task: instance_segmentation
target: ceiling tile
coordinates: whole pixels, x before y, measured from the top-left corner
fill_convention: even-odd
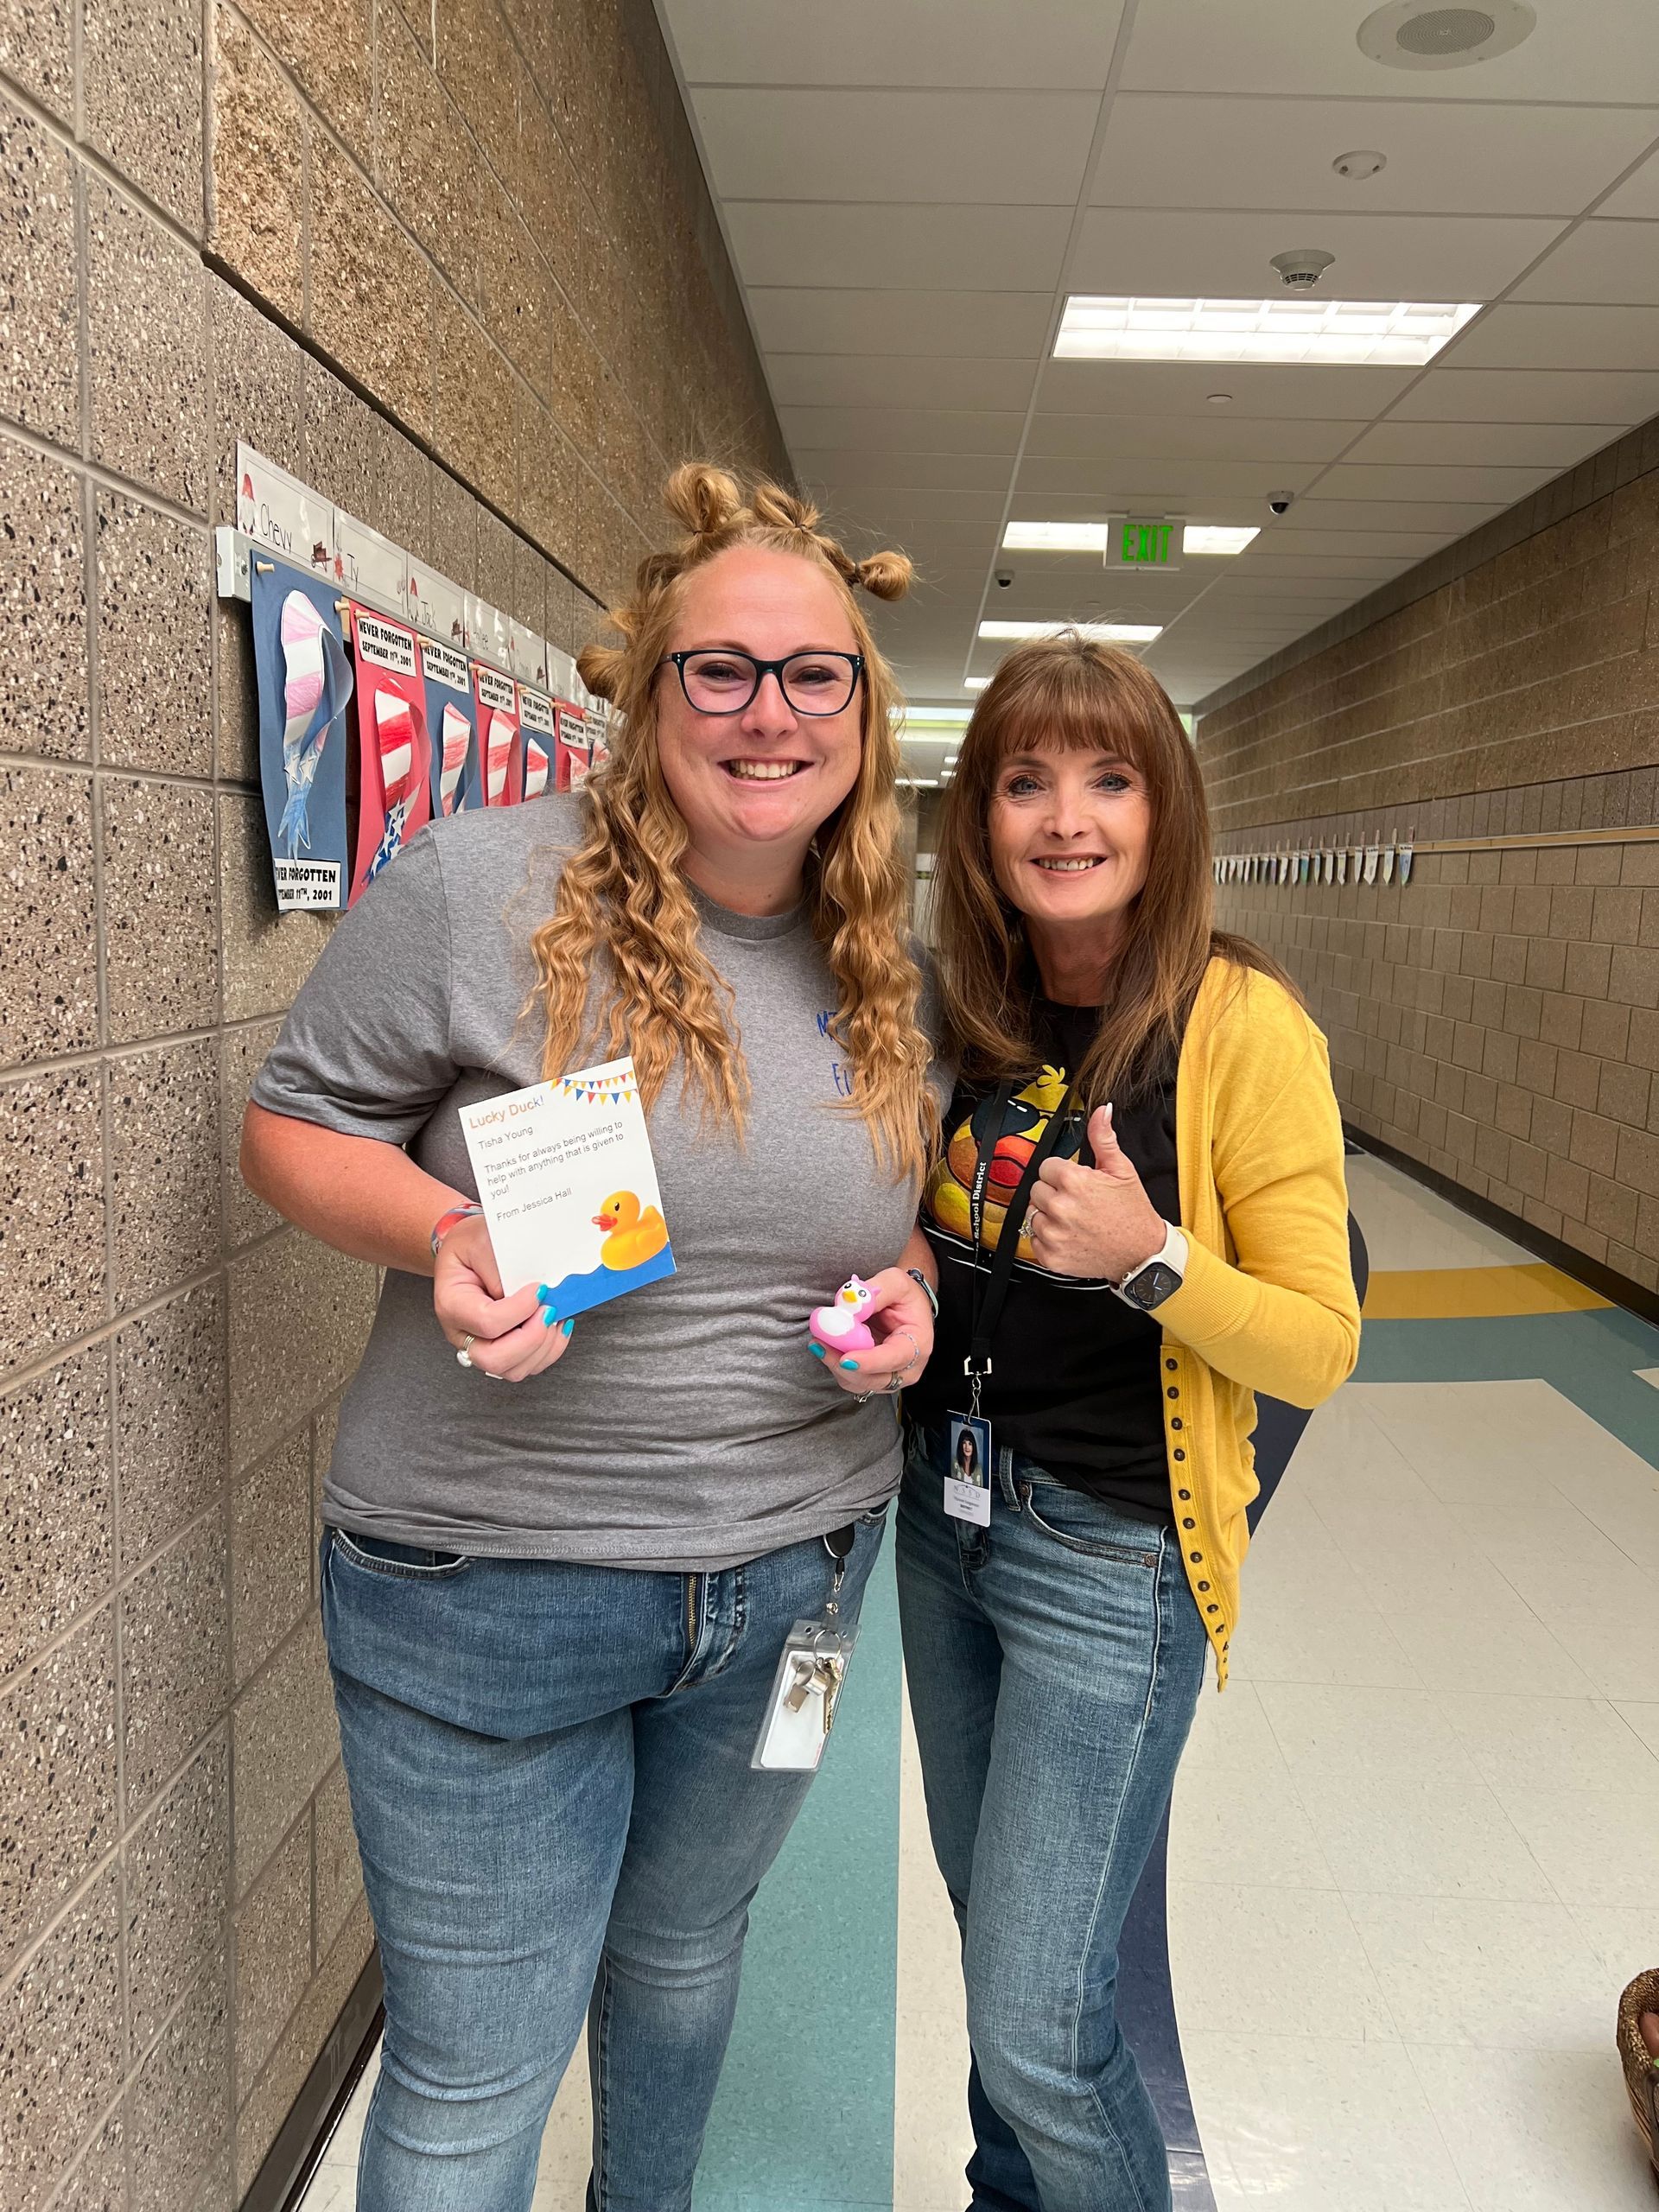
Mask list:
[[[1010,10],[1003,0],[840,0],[833,7],[779,6],[772,0],[658,0],[688,81],[813,85],[1101,87],[1104,82],[1122,10],[1122,0],[1044,0],[1040,8]]]
[[[1494,298],[1561,232],[1561,219],[1350,212],[1319,213],[1317,240],[1300,235],[1303,215],[1237,210],[1224,205],[1201,208],[1098,207],[1089,209],[1067,280],[1067,290],[1131,296],[1236,297],[1268,296],[1281,287],[1270,257],[1288,245],[1315,243],[1337,258],[1320,283],[1320,296],[1375,300],[1484,301]]]
[[[1456,364],[1461,367],[1591,368],[1637,371],[1649,370],[1659,361],[1659,307],[1500,305],[1454,340]]]
[[[1608,217],[1659,219],[1659,153],[1652,154],[1601,205],[1598,214]]]
[[[1630,425],[1659,413],[1659,367],[1643,372],[1523,370],[1484,370],[1452,367],[1429,370],[1389,411],[1392,419],[1478,423],[1599,423],[1611,429]]]
[[[1030,365],[1011,360],[838,355],[781,354],[768,357],[766,366],[774,400],[779,405],[891,406],[1019,411],[1023,417],[1034,374]]]
[[[1327,498],[1318,488],[1307,497],[1300,500],[1275,526],[1288,537],[1305,530],[1356,531],[1440,532],[1449,537],[1463,535],[1502,510],[1503,503],[1467,504],[1430,501],[1397,502]]]
[[[1071,206],[918,205],[739,200],[726,207],[727,232],[746,285],[827,285],[861,288],[999,289],[1053,288],[1058,283],[1072,212]]]
[[[1491,422],[1422,422],[1388,419],[1367,429],[1344,458],[1351,462],[1361,463],[1542,467],[1552,472],[1565,469],[1607,443],[1613,434],[1606,424]]]
[[[1098,206],[1259,208],[1301,211],[1302,222],[1290,215],[1282,247],[1322,245],[1306,223],[1319,212],[1370,211],[1541,216],[1577,214],[1659,131],[1659,110],[1554,108],[1546,127],[1519,128],[1514,111],[1503,106],[1454,105],[1429,99],[1332,102],[1235,97],[1223,99],[1125,93],[1115,100],[1091,199]],[[1354,147],[1376,148],[1389,157],[1383,172],[1359,185],[1338,176],[1330,166],[1337,155]]]
[[[1000,455],[933,454],[901,454],[883,451],[820,450],[798,448],[791,450],[798,472],[807,484],[830,487],[830,496],[837,498],[861,491],[963,490],[1006,493],[1009,463]]]
[[[1591,219],[1582,224],[1548,254],[1538,268],[1510,296],[1518,302],[1589,302],[1659,305],[1659,223]]]
[[[1230,410],[1212,409],[1202,415],[1111,416],[1039,413],[1033,419],[1026,450],[1029,457],[1206,458],[1274,462],[1298,461],[1319,462],[1332,459],[1364,430],[1368,419],[1329,422],[1306,418],[1278,419],[1235,416]]]
[[[779,409],[780,424],[791,448],[848,448],[868,453],[996,453],[1011,457],[1017,446],[1025,417],[1019,412],[882,408],[803,407]]]
[[[1545,466],[1525,467],[1389,464],[1379,465],[1345,461],[1329,468],[1320,478],[1318,489],[1320,498],[1352,499],[1464,501],[1507,506],[1524,497],[1555,472]]]
[[[1239,0],[1160,0],[1141,11],[1133,33],[1122,80],[1126,86],[1218,92],[1303,93],[1440,101],[1629,100],[1633,88],[1654,84],[1653,17],[1649,0],[1577,0],[1572,8],[1540,7],[1537,29],[1511,53],[1463,69],[1404,72],[1377,63],[1359,51],[1355,31],[1368,10],[1365,0],[1335,8],[1330,0],[1274,0],[1268,7],[1240,6]],[[1356,133],[1332,150],[1383,143]]]
[[[1408,369],[1304,365],[1150,363],[1050,361],[1043,370],[1038,404],[1050,412],[1111,415],[1213,414],[1231,420],[1246,415],[1272,418],[1371,419],[1410,386],[1416,372]],[[1212,405],[1209,395],[1224,391],[1232,396],[1225,406]]]
[[[1181,512],[1210,494],[1266,498],[1281,486],[1297,493],[1306,487],[1318,472],[1319,463],[1235,461],[1220,460],[1187,461],[1115,455],[1108,451],[1096,463],[1083,464],[1074,460],[1027,458],[1020,469],[1017,488],[1021,505],[1048,494],[1091,497],[1108,502],[1108,512],[1122,512],[1117,502],[1178,502]],[[1147,504],[1135,512],[1158,512],[1156,504]],[[1056,518],[1063,518],[1065,510],[1056,510]],[[1226,519],[1206,514],[1204,519]]]
[[[921,291],[750,288],[748,297],[756,334],[764,353],[790,353],[927,355],[944,354],[1036,360],[1043,352],[1054,304],[1049,292]]]
[[[704,87],[691,92],[716,194],[723,199],[972,201],[982,199],[988,168],[995,172],[999,198],[1007,204],[1075,204],[1100,103],[1095,92],[1035,92],[755,90]]]

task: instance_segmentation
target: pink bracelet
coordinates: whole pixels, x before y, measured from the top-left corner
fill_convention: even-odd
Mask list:
[[[464,1219],[482,1216],[482,1207],[475,1203],[467,1203],[449,1209],[435,1222],[430,1236],[431,1251],[435,1261],[444,1237]]]

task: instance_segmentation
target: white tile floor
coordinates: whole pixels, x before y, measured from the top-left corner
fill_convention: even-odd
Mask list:
[[[1222,2212],[1655,2212],[1611,2045],[1614,2002],[1625,1980],[1659,1960],[1659,1679],[1650,1641],[1659,1545],[1659,1475],[1545,1382],[1352,1385],[1314,1419],[1248,1561],[1232,1688],[1203,1702],[1177,1789],[1168,1870],[1173,1978],[1192,2096]],[[964,2055],[953,1929],[927,1853],[912,1745],[902,1765],[894,2203],[899,2212],[961,2212]],[[1480,1266],[1531,1257],[1376,1162],[1351,1161],[1355,1202],[1377,1267]],[[586,2177],[587,2095],[578,2063],[549,2125],[536,2212],[576,2212]],[[305,2212],[348,2212],[366,2081],[307,2196]]]

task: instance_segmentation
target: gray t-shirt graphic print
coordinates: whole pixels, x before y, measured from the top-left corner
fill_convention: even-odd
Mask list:
[[[474,1554],[536,1556],[682,1571],[714,1571],[829,1530],[885,1501],[898,1485],[899,1458],[892,1404],[855,1405],[807,1351],[807,1314],[854,1271],[866,1275],[898,1260],[915,1219],[915,1185],[885,1178],[861,1122],[846,1109],[847,1073],[828,1023],[836,995],[826,960],[801,915],[746,918],[700,900],[704,949],[731,987],[753,1093],[745,1142],[704,1118],[672,1075],[648,1121],[678,1272],[582,1317],[561,1363],[524,1383],[505,1387],[459,1366],[434,1317],[430,1280],[388,1270],[368,1348],[346,1396],[323,1498],[325,1520],[352,1530]],[[456,1109],[541,1079],[541,1024],[522,1014],[535,976],[529,936],[550,909],[563,855],[582,835],[579,802],[548,796],[520,807],[457,817],[423,831],[340,923],[252,1089],[259,1105],[346,1134],[404,1145],[428,1172],[469,1194],[474,1188]]]

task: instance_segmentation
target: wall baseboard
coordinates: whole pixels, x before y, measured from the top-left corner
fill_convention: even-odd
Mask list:
[[[382,2024],[384,1980],[377,1950],[372,1954],[239,2209],[239,2212],[291,2212],[300,2201],[370,2056]]]
[[[1344,1122],[1344,1135],[1354,1147],[1382,1160],[1437,1193],[1474,1218],[1496,1230],[1602,1296],[1659,1326],[1659,1295],[1465,1187],[1388,1142]]]

